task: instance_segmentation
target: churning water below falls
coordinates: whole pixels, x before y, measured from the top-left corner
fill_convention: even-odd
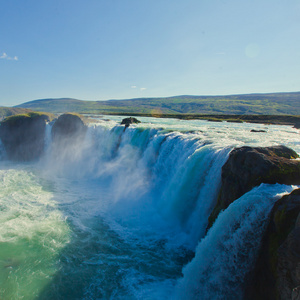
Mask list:
[[[13,299],[240,299],[245,274],[253,264],[264,228],[265,221],[275,200],[284,193],[291,191],[294,187],[282,185],[261,185],[243,196],[221,213],[211,229],[206,233],[209,215],[215,204],[220,185],[221,169],[233,147],[247,145],[254,146],[287,145],[300,154],[299,130],[286,126],[269,126],[256,124],[216,123],[204,121],[184,121],[168,119],[140,118],[143,123],[128,128],[118,125],[122,117],[111,117],[111,121],[100,121],[90,124],[85,139],[76,145],[53,152],[50,135],[50,124],[47,128],[46,152],[40,161],[32,163],[13,163],[6,160],[4,150],[0,144],[0,299],[8,300]],[[264,129],[268,133],[250,133],[250,129]]]

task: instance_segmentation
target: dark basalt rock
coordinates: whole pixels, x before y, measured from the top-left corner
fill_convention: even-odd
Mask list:
[[[253,129],[249,132],[260,133],[265,133],[268,131],[264,130],[257,130]]]
[[[77,114],[67,113],[58,117],[58,118],[54,123],[52,127],[51,133],[53,142],[56,143],[70,143],[70,142],[75,140],[79,140],[83,138],[86,132],[87,128],[83,121],[82,116],[81,116]]]
[[[31,161],[39,158],[44,151],[45,135],[45,130],[46,122],[50,121],[50,116],[46,114],[40,113],[27,113],[29,114],[11,116],[7,118],[1,122],[0,131],[0,137],[6,151],[8,159],[16,161]]]
[[[284,146],[276,146],[272,147],[243,147],[232,150],[227,161],[222,168],[222,178],[221,187],[217,204],[209,219],[210,227],[220,211],[227,208],[231,203],[253,188],[263,183],[275,184],[276,183],[292,185],[292,184],[296,185],[300,184],[300,161],[294,159],[298,157],[296,152]]]
[[[292,299],[292,295],[297,296],[297,288],[300,284],[300,189],[296,189],[290,194],[283,197],[276,202],[271,212],[269,222],[265,233],[263,237],[259,254],[254,270],[249,276],[248,283],[245,290],[245,299],[269,300],[284,299]]]
[[[128,117],[130,118],[124,118],[121,123],[121,125],[125,125],[125,127],[129,127],[131,124],[135,124],[140,123],[142,122],[133,117]]]

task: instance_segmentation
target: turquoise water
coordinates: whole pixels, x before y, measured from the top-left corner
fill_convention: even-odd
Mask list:
[[[162,239],[152,237],[147,229],[143,232],[127,232],[130,228],[130,224],[122,224],[122,220],[118,220],[118,212],[110,202],[110,210],[114,210],[117,221],[113,220],[111,215],[107,216],[108,204],[103,205],[102,201],[108,202],[109,194],[105,194],[105,187],[99,188],[99,183],[60,179],[56,181],[41,179],[43,175],[27,166],[23,170],[15,169],[6,166],[6,170],[1,170],[1,242],[0,261],[1,299],[79,299],[112,298],[117,299],[125,297],[144,298],[142,286],[155,292],[155,285],[161,280],[174,281],[180,274],[182,265],[187,262],[192,253],[179,246],[173,248]]]
[[[1,226],[0,241],[1,245],[0,256],[0,299],[34,299],[48,283],[50,278],[54,275],[59,267],[59,257],[60,251],[70,242],[70,228],[66,221],[65,217],[52,197],[52,193],[47,185],[34,175],[31,171],[27,170],[27,166],[16,166],[4,165],[0,172],[0,205],[1,213],[0,218]]]
[[[214,278],[218,278],[218,285],[222,287],[222,280],[216,274],[221,264],[224,268],[223,273],[235,268],[233,260],[230,265],[218,261],[210,279],[205,277],[203,258],[213,259],[213,252],[205,252],[207,248],[217,248],[214,243],[226,244],[237,250],[236,241],[238,236],[240,248],[244,245],[243,237],[237,234],[235,239],[224,238],[216,228],[204,240],[208,216],[215,203],[220,183],[221,168],[233,146],[246,145],[266,146],[284,143],[300,153],[299,131],[287,126],[271,126],[247,124],[212,123],[201,121],[184,121],[148,118],[142,118],[144,124],[130,127],[124,132],[122,127],[115,124],[121,117],[113,117],[110,122],[103,121],[90,126],[86,138],[79,144],[61,149],[53,149],[48,135],[45,154],[38,162],[17,164],[5,160],[5,153],[1,149],[0,176],[0,299],[192,299],[218,299],[215,293],[203,280],[214,282]],[[263,205],[256,202],[250,222],[243,227],[243,235],[253,230],[252,224],[263,222],[265,215],[261,211],[267,212],[276,194],[290,191],[291,187],[265,187],[253,192],[251,197],[262,193],[270,200]],[[251,258],[245,260],[244,270],[236,284],[240,284],[245,273],[251,263]],[[267,134],[261,133],[249,134],[251,128],[264,128],[268,130]],[[259,239],[259,235],[253,238],[253,250]],[[242,213],[241,208],[233,209],[234,214]],[[222,226],[222,217],[215,228]],[[200,288],[200,293],[195,290],[195,286]]]

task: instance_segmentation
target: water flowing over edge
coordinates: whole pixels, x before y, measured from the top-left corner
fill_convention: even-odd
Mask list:
[[[125,132],[123,127],[119,126],[108,129],[100,126],[90,127],[84,141],[58,149],[53,148],[51,141],[50,126],[47,125],[46,154],[36,166],[43,178],[70,178],[83,181],[106,182],[108,189],[115,191],[109,200],[91,209],[94,215],[106,215],[109,226],[122,237],[134,236],[139,238],[143,235],[151,241],[167,239],[168,247],[185,247],[194,250],[200,239],[204,237],[208,217],[215,203],[220,183],[222,165],[224,164],[232,147],[230,143],[222,145],[213,142],[207,138],[199,138],[199,134],[190,132],[183,133],[149,128],[128,128]],[[196,249],[196,256],[188,266],[183,270],[184,278],[179,281],[174,297],[181,299],[225,299],[232,288],[237,290],[236,298],[240,297],[240,292],[244,274],[253,260],[263,228],[263,222],[271,208],[272,200],[262,202],[262,194],[269,199],[281,191],[290,189],[286,187],[277,188],[261,187],[239,201],[243,203],[236,209],[228,208],[218,219],[208,234],[199,244]],[[138,299],[150,299],[160,284],[150,285],[145,284],[139,289],[136,285],[130,297]],[[167,298],[176,282],[166,280],[162,282],[161,292],[157,292],[158,298]],[[224,220],[230,223],[227,235],[219,235],[223,228],[222,215],[227,212],[228,217]],[[254,249],[250,254],[238,256],[233,249],[247,249],[247,247]],[[209,271],[205,262],[208,256],[216,263]],[[258,226],[257,235],[251,237],[252,226]],[[242,238],[244,234],[250,236],[251,243],[247,244]],[[236,271],[237,259],[243,262],[241,270]],[[247,200],[251,202],[251,210],[245,210]],[[246,215],[249,220],[248,224],[241,224]],[[231,251],[232,257],[226,251],[226,244]],[[216,247],[215,251],[207,253],[205,249],[212,249]],[[91,290],[86,294],[93,298]],[[237,233],[236,227],[244,228]],[[229,283],[225,281],[233,276]],[[255,219],[261,226],[256,225]],[[115,299],[121,296],[115,295]],[[208,272],[212,275],[207,277]]]
[[[243,287],[245,276],[250,269],[254,265],[262,235],[265,229],[267,217],[275,201],[283,195],[291,192],[293,187],[278,184],[274,185],[270,185],[262,184],[233,202],[225,211],[221,212],[214,224],[205,237],[201,240],[196,249],[195,257],[183,270],[184,277],[180,279],[177,288],[176,299],[243,299]]]

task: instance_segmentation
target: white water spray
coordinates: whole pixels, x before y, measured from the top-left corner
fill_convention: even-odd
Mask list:
[[[261,187],[250,192],[222,213],[205,238],[208,217],[215,204],[221,180],[221,169],[233,147],[242,145],[267,146],[284,142],[289,146],[298,144],[298,133],[294,129],[282,127],[270,127],[267,135],[249,135],[249,124],[219,124],[202,121],[157,120],[144,118],[152,121],[125,129],[112,121],[90,126],[84,139],[57,149],[52,145],[50,124],[46,128],[45,154],[38,163],[10,164],[8,173],[6,163],[1,162],[1,180],[3,187],[0,192],[5,219],[1,219],[5,229],[2,233],[4,245],[0,251],[0,275],[1,285],[5,287],[5,297],[15,298],[26,290],[26,298],[31,299],[46,296],[51,298],[68,297],[84,299],[169,299],[177,284],[175,297],[181,299],[220,299],[228,296],[231,290],[236,290],[235,297],[240,297],[244,275],[253,261],[266,215],[272,205],[272,197],[280,191],[281,187]],[[11,249],[28,253],[34,262],[41,261],[33,266],[31,260],[14,258]],[[183,267],[192,257],[196,248],[196,256],[184,270],[184,276],[177,285]],[[248,246],[253,250],[247,257],[245,253]],[[26,270],[28,281],[21,281],[25,274],[22,270]]]
[[[268,185],[262,184],[235,201],[224,211],[219,215],[213,226],[205,237],[200,242],[196,249],[196,253],[195,257],[183,270],[183,279],[180,280],[176,290],[175,299],[200,299],[204,300],[213,299],[243,299],[243,285],[245,276],[253,266],[257,253],[260,241],[266,225],[266,221],[273,204],[284,192],[289,193],[293,188],[289,186],[279,185]],[[276,193],[281,195],[276,197]]]

